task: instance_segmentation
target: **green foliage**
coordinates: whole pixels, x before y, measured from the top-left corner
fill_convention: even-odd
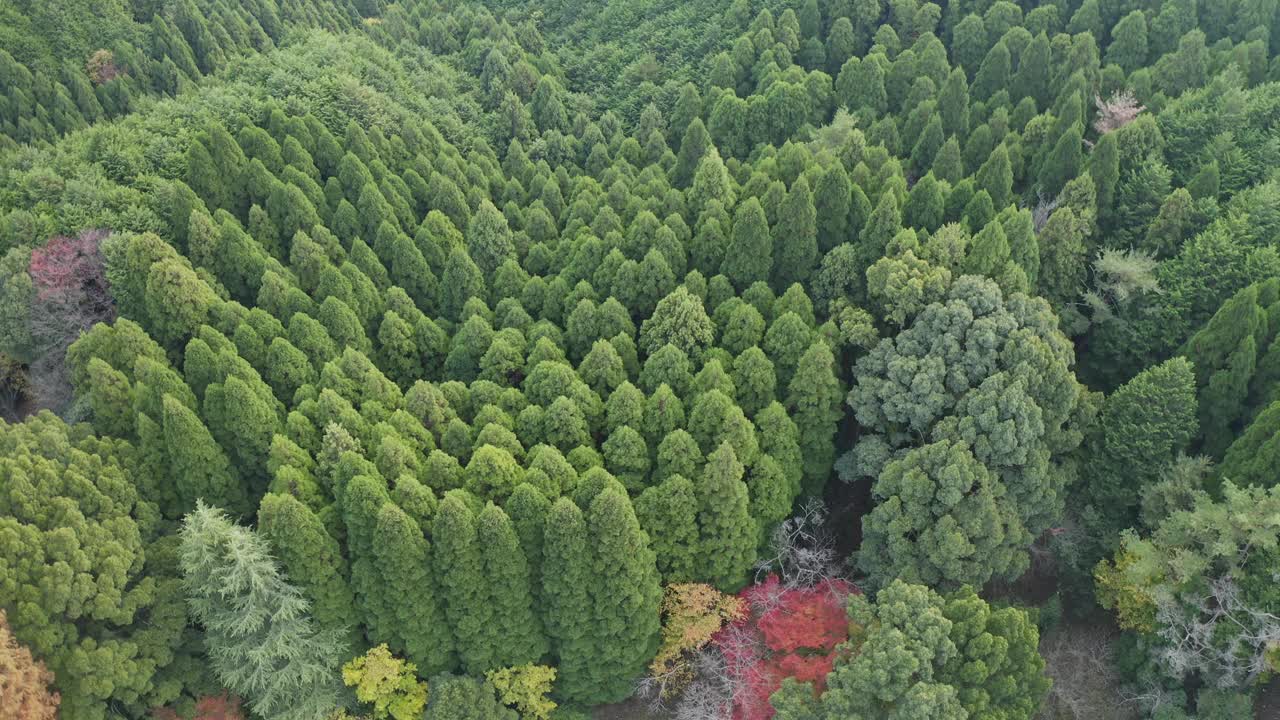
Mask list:
[[[971,447],[975,458],[999,477],[1007,505],[1032,537],[1061,518],[1066,480],[1063,455],[1081,443],[1080,414],[1087,410],[1083,389],[1072,377],[1073,353],[1045,302],[1017,294],[1005,298],[991,281],[966,275],[953,284],[944,303],[929,304],[898,337],[884,340],[854,366],[856,382],[847,399],[862,427],[879,430],[864,436],[841,462],[841,476],[846,479],[881,476],[895,452],[918,446],[912,437],[959,441]]]
[[[485,677],[494,685],[502,702],[517,709],[523,718],[532,718],[536,720],[547,720],[558,705],[546,697],[556,677],[555,669],[547,666],[527,664],[518,667],[504,668],[488,672]]]
[[[516,720],[519,716],[515,711],[504,706],[497,698],[493,684],[482,678],[451,675],[438,675],[429,679],[430,699],[423,715],[423,720]]]
[[[886,465],[872,488],[878,504],[863,520],[864,543],[858,555],[860,567],[870,576],[871,586],[882,587],[895,578],[932,587],[953,588],[963,585],[981,586],[993,577],[1016,578],[1027,566],[1025,548],[1032,542],[1001,480],[978,462],[965,444],[944,441],[916,448]]]
[[[186,660],[182,598],[170,544],[157,542],[159,516],[153,504],[139,497],[131,476],[135,450],[125,441],[95,438],[85,426],[70,426],[45,412],[19,425],[0,425],[3,482],[0,486],[0,527],[5,528],[0,576],[5,588],[3,600],[15,638],[43,660],[54,674],[64,716],[102,718],[108,702],[138,711],[174,700],[184,686],[200,687],[202,679],[188,668],[170,680],[165,678],[166,666]],[[50,514],[41,508],[64,507],[64,514]],[[133,625],[140,618],[150,618],[149,626]],[[46,590],[54,586],[64,588],[56,594]]]
[[[334,633],[315,629],[308,613],[308,604],[299,590],[280,575],[264,541],[249,530],[231,523],[220,510],[201,504],[184,520],[180,555],[188,606],[193,617],[203,625],[214,671],[225,686],[246,698],[255,713],[271,718],[311,718],[328,714],[338,705],[339,684],[336,670],[341,656],[341,644]]]
[[[371,649],[365,654],[352,659],[342,667],[343,682],[348,686],[355,688],[356,697],[360,702],[373,705],[373,717],[377,720],[388,718],[396,720],[416,720],[420,718],[427,699],[427,684],[416,679],[416,665],[392,656],[386,644]]]
[[[748,489],[742,481],[744,468],[731,445],[727,440],[708,456],[701,483],[696,488],[698,507],[699,553],[697,577],[705,579],[725,591],[735,591],[744,584],[747,572],[756,559],[756,530],[750,515]]]
[[[26,528],[10,540],[23,576],[0,599],[20,638],[56,673],[67,717],[142,716],[150,705],[189,710],[216,655],[178,605],[177,520],[202,500],[256,525],[321,633],[341,636],[328,667],[377,642],[429,674],[549,663],[558,700],[578,706],[621,698],[651,652],[651,596],[659,578],[737,588],[798,497],[844,499],[828,476],[861,483],[865,587],[886,589],[897,575],[941,589],[1013,579],[1034,536],[1057,553],[1059,594],[1086,590],[1083,574],[1131,525],[1153,535],[1226,481],[1271,486],[1276,462],[1278,214],[1273,131],[1275,22],[1267,3],[919,3],[912,0],[779,3],[530,3],[429,5],[420,1],[111,0],[93,9],[80,1],[11,4],[0,12],[0,382],[6,419],[46,406],[95,428],[52,431],[39,419],[3,431],[38,438],[6,456],[19,500],[0,515]],[[927,678],[830,711],[831,716],[1030,717],[1039,691],[1015,663],[983,658],[965,665],[966,684]],[[489,682],[440,676],[425,717],[513,717]],[[1120,580],[1137,564],[1130,555],[1100,575],[1100,595],[1139,609],[1144,596]],[[829,714],[807,686],[787,683],[778,705],[807,718]],[[542,694],[504,687],[503,698],[543,716]],[[1085,391],[1074,371],[1110,398]]]
[[[346,578],[348,569],[337,542],[330,536],[317,515],[292,495],[268,493],[263,499],[258,511],[258,533],[268,541],[289,582],[298,588],[310,603],[310,613],[319,629],[344,633],[353,647],[357,620],[352,593]]]
[[[960,719],[986,713],[996,717],[1031,717],[1051,685],[1036,647],[1039,633],[1024,611],[1014,608],[993,609],[967,587],[943,597],[923,586],[896,580],[878,593],[873,603],[861,594],[849,595],[848,608],[851,629],[847,655],[840,655],[827,681],[827,690],[816,704],[804,699],[801,686],[787,685],[773,700],[779,718],[863,718],[901,716]]]
[[[1147,537],[1127,532],[1114,562],[1103,562],[1096,573],[1104,606],[1118,610],[1122,627],[1138,627],[1153,632],[1159,669],[1177,682],[1194,673],[1222,688],[1243,688],[1272,666],[1271,648],[1257,639],[1271,631],[1269,609],[1275,606],[1274,584],[1264,577],[1274,559],[1276,527],[1270,519],[1279,500],[1273,488],[1240,488],[1225,481],[1219,502],[1200,492],[1191,508],[1174,512]]]

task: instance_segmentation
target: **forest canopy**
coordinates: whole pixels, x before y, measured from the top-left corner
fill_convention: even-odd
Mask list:
[[[1095,719],[1222,720],[1266,715],[1276,704],[1280,610],[1276,478],[1280,469],[1280,6],[1268,0],[696,0],[459,0],[15,0],[0,13],[0,719],[492,720],[651,716],[676,720]]]

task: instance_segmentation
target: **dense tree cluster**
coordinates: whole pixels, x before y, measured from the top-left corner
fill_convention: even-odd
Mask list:
[[[1032,718],[1048,690],[1033,604],[1046,631],[1066,609],[1077,623],[1096,603],[1115,611],[1129,649],[1120,671],[1150,712],[1225,712],[1275,666],[1273,480],[1280,460],[1280,262],[1275,130],[1280,14],[1267,2],[740,0],[706,3],[213,0],[73,2],[0,7],[0,547],[1,658],[22,668],[18,702],[71,719],[248,712],[266,720],[362,712],[376,719],[558,717],[628,698],[647,670],[684,717]],[[821,533],[807,526],[823,502],[836,511]]]

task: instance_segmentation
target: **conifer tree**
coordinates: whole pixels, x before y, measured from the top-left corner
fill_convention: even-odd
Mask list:
[[[973,94],[977,99],[985,101],[989,99],[998,92],[1009,87],[1009,80],[1011,73],[1011,58],[1009,50],[1004,42],[1000,41],[995,44],[987,54],[977,69],[971,89]]]
[[[590,664],[592,683],[592,701],[599,703],[620,701],[632,694],[634,682],[658,647],[659,615],[662,593],[654,556],[625,493],[616,487],[605,489],[592,500],[587,516],[587,544],[591,548],[593,573],[589,586],[592,597],[587,636],[595,650],[595,656]]]
[[[805,282],[813,271],[818,259],[816,212],[812,194],[807,180],[802,175],[793,184],[779,211],[779,218],[772,231],[772,245],[778,255],[773,268],[773,286],[779,289],[787,287],[796,282]]]
[[[594,697],[592,666],[594,659],[593,639],[589,634],[589,620],[593,614],[590,584],[593,578],[593,561],[590,553],[586,520],[578,507],[566,496],[555,501],[548,515],[544,539],[543,600],[545,604],[545,621],[548,634],[552,642],[552,651],[557,658],[558,680],[556,693],[568,702],[586,702]]]
[[[358,452],[345,451],[339,457],[335,471],[341,475],[364,472],[370,474],[355,474],[343,483],[338,477],[334,492],[342,511],[342,521],[347,534],[347,547],[351,565],[351,586],[360,616],[369,637],[378,642],[390,641],[395,635],[397,622],[393,607],[394,599],[381,591],[382,582],[375,553],[374,534],[382,507],[391,501],[383,479],[375,477],[376,471]],[[325,464],[322,458],[321,470]]]
[[[1255,284],[1245,288],[1230,298],[1199,331],[1188,340],[1182,352],[1194,364],[1199,398],[1199,413],[1202,451],[1219,458],[1230,443],[1245,403],[1250,379],[1254,374],[1257,362],[1259,339],[1263,337],[1267,326],[1267,314],[1259,302],[1260,286]]]
[[[1051,81],[1053,57],[1050,39],[1046,33],[1040,33],[1020,52],[1017,74],[1012,77],[1012,85],[1007,88],[1011,97],[1016,98],[1028,97],[1034,99],[1039,109],[1046,109],[1051,102],[1053,87]]]
[[[542,576],[544,560],[544,541],[547,519],[552,505],[544,491],[525,481],[518,486],[507,501],[504,507],[509,516],[528,566],[531,590],[536,614],[542,618]],[[552,479],[549,473],[539,468],[548,477],[548,484],[559,490],[561,486],[560,479]],[[543,447],[548,459],[543,461],[546,465],[554,464],[552,449]],[[562,457],[558,461],[568,466]],[[531,460],[530,472],[535,469]]]
[[[701,483],[697,487],[700,556],[698,560],[697,579],[714,585],[727,592],[735,590],[745,582],[747,573],[756,558],[757,529],[749,513],[749,499],[747,487],[742,481],[744,467],[738,460],[732,445],[726,442],[708,456]]]
[[[439,507],[433,529],[434,549],[447,619],[454,635],[455,643],[462,666],[469,672],[478,673],[497,667],[497,650],[491,643],[495,630],[496,610],[491,603],[481,550],[478,544],[475,515],[462,498],[454,494],[446,494]]]
[[[936,154],[930,170],[937,179],[955,185],[963,179],[964,173],[964,165],[959,142],[954,135],[949,137]]]
[[[468,253],[479,269],[483,277],[490,277],[505,260],[514,257],[515,249],[511,239],[511,232],[506,219],[498,209],[489,201],[482,203],[470,220],[466,232]]]
[[[483,299],[487,296],[486,282],[483,274],[464,249],[455,246],[449,254],[440,285],[439,309],[444,317],[453,320],[460,320],[463,307],[469,299],[475,297]]]
[[[703,122],[700,117],[693,117],[683,134],[675,164],[671,172],[671,185],[682,190],[691,186],[702,159],[711,146],[711,139]]]
[[[1000,144],[995,148],[987,159],[978,170],[975,178],[977,189],[986,191],[990,197],[993,205],[997,210],[1001,210],[1011,202],[1012,198],[1013,176],[1008,150],[1004,144]]]
[[[1097,217],[1099,225],[1105,228],[1110,226],[1113,220],[1120,172],[1120,152],[1116,133],[1106,133],[1099,139],[1090,155],[1088,166],[1088,171],[1093,180],[1096,189]]]
[[[404,652],[405,656],[426,674],[452,670],[456,664],[451,636],[440,601],[437,578],[430,557],[430,549],[417,523],[394,503],[388,502],[381,507],[373,534],[373,553],[381,583],[380,591],[386,594],[396,622],[393,647]]]
[[[258,511],[258,531],[269,543],[289,582],[298,588],[310,604],[310,611],[318,629],[338,633],[348,644],[347,653],[354,649],[359,633],[359,625],[352,592],[346,578],[348,571],[347,563],[337,543],[310,508],[291,495],[270,493],[264,496]]]
[[[246,515],[249,509],[246,489],[239,475],[231,466],[226,455],[196,414],[188,407],[167,394],[163,401],[163,423],[167,467],[175,482],[180,507],[184,509],[194,508],[199,500],[218,504],[239,515]]]
[[[1081,126],[1077,124],[1072,126],[1058,138],[1050,153],[1046,156],[1039,175],[1040,191],[1046,196],[1055,197],[1070,180],[1078,175],[1083,163],[1082,151],[1083,143]]]
[[[1165,470],[1193,439],[1197,429],[1194,367],[1184,358],[1174,358],[1159,365],[1144,370],[1109,396],[1100,412],[1098,431],[1091,443],[1091,461],[1085,471],[1086,495],[1105,523],[1106,538],[1115,538],[1121,530],[1136,525],[1138,508],[1144,489],[1159,481]]]
[[[764,211],[758,199],[752,197],[739,205],[735,212],[731,237],[720,269],[739,289],[744,289],[756,281],[766,280],[773,265],[773,251],[769,228]]]
[[[968,133],[969,127],[969,84],[963,68],[957,67],[951,71],[941,89],[938,98],[938,111],[941,119],[942,131],[946,137],[964,138]]]
[[[341,642],[333,632],[315,630],[304,595],[280,575],[264,541],[245,528],[233,524],[220,510],[201,504],[182,523],[180,559],[190,614],[205,628],[205,641],[215,673],[227,688],[247,699],[253,713],[269,718],[308,720],[329,715],[339,704],[340,683],[337,670],[342,661]]]
[[[650,540],[650,546],[654,552],[658,569],[665,583],[693,582],[696,577],[700,549],[697,519],[698,501],[693,483],[680,474],[671,474],[658,484],[645,489],[635,500],[634,507],[638,521]]]
[[[483,566],[483,579],[487,595],[485,602],[492,607],[492,622],[484,631],[490,647],[487,670],[538,662],[548,649],[541,622],[533,613],[534,604],[528,565],[507,513],[491,503],[476,518],[476,541]]]
[[[877,202],[875,209],[871,214],[862,230],[857,250],[858,263],[857,268],[863,272],[884,254],[889,242],[901,228],[901,215],[897,196],[892,192],[883,192]]]
[[[841,388],[835,370],[835,359],[827,342],[819,341],[812,344],[800,359],[790,384],[787,402],[798,430],[803,458],[803,490],[809,496],[820,497],[835,458],[835,437],[836,424],[840,417]]]
[[[848,174],[840,163],[832,163],[818,179],[814,191],[814,201],[817,223],[819,249],[824,253],[829,252],[841,243],[852,242],[850,214],[851,192]]]

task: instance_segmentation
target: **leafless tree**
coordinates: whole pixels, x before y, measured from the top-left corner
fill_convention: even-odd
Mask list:
[[[811,588],[824,580],[839,577],[839,566],[832,536],[825,526],[827,511],[825,506],[819,499],[810,499],[802,505],[799,514],[782,522],[774,529],[769,546],[769,555],[758,560],[756,564],[756,577],[757,583],[770,574],[777,574],[784,589]]]
[[[678,702],[672,710],[673,720],[727,720],[731,717],[734,692],[734,684],[724,657],[714,646],[699,650],[693,661],[696,678],[682,694]]]
[[[29,373],[32,387],[39,406],[60,410],[70,401],[71,389],[65,365],[66,348],[81,334],[99,322],[109,322],[115,318],[114,301],[105,275],[101,244],[110,233],[102,230],[87,230],[74,237],[59,236],[51,239],[43,246],[32,251],[29,269],[34,291],[31,310],[31,334],[35,347]]]
[[[1060,206],[1060,198],[1048,198],[1040,196],[1037,204],[1032,213],[1034,231],[1039,234],[1047,223],[1052,214]]]
[[[1247,603],[1235,579],[1227,576],[1208,579],[1207,585],[1198,597],[1156,597],[1158,634],[1168,643],[1158,656],[1174,678],[1196,672],[1220,688],[1243,687],[1269,669],[1268,654],[1280,645],[1280,617]]]
[[[1079,720],[1122,720],[1134,716],[1133,708],[1124,706],[1118,678],[1111,662],[1111,647],[1115,634],[1114,629],[1096,624],[1074,624],[1062,626],[1042,639],[1040,649],[1046,664],[1046,674],[1054,681],[1039,716],[1046,719],[1067,717]]]
[[[1098,116],[1094,123],[1095,130],[1101,135],[1117,130],[1132,122],[1146,107],[1138,103],[1132,92],[1126,90],[1114,92],[1106,101],[1099,96],[1095,95],[1095,101],[1098,111]]]

